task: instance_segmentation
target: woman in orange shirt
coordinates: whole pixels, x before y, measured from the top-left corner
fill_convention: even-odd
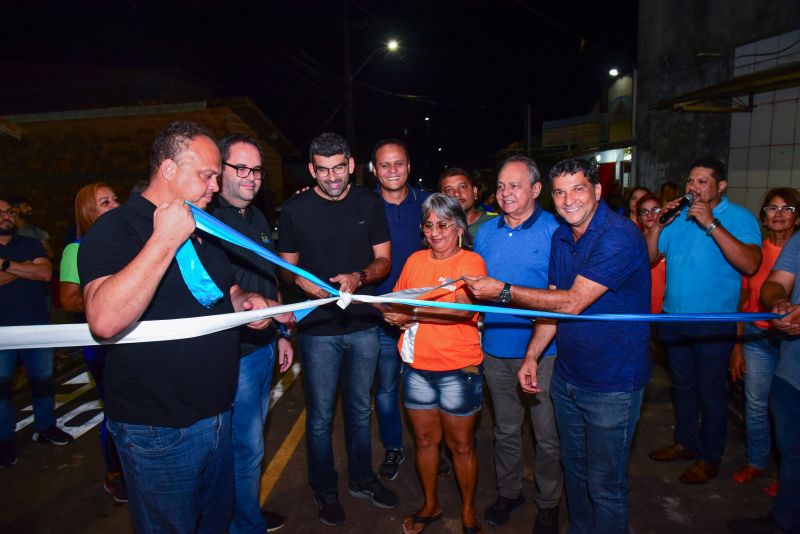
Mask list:
[[[640,198],[635,209],[639,225],[645,235],[647,234],[659,216],[665,200],[660,196],[654,193],[648,193]],[[658,314],[662,313],[664,295],[666,279],[666,265],[664,256],[660,255],[657,263],[651,266],[651,313]]]
[[[744,377],[745,409],[745,429],[747,465],[733,473],[733,479],[739,483],[745,483],[760,475],[766,466],[770,449],[770,427],[768,409],[770,388],[779,355],[781,333],[771,328],[769,322],[758,321],[743,324],[743,342],[736,345],[731,355],[730,368],[733,382]],[[766,230],[767,237],[762,244],[762,264],[757,273],[743,279],[741,311],[746,312],[770,312],[761,305],[759,297],[760,290],[777,259],[783,246],[792,236],[799,224],[800,194],[793,188],[774,188],[767,193],[759,213],[760,219]]]
[[[477,476],[477,458],[473,445],[473,433],[477,412],[482,408],[483,372],[482,365],[483,357],[477,325],[477,313],[440,308],[395,306],[384,313],[385,321],[404,330],[398,345],[403,361],[403,380],[404,403],[412,423],[416,444],[416,463],[424,493],[424,503],[421,509],[403,521],[403,531],[407,534],[417,534],[443,516],[436,492],[440,445],[442,437],[452,453],[456,477],[462,497],[461,514],[464,534],[473,534],[481,531],[477,523],[474,504]],[[422,229],[427,247],[409,256],[393,290],[442,286],[426,294],[424,299],[444,302],[473,303],[460,278],[464,275],[487,275],[485,264],[480,256],[462,248],[463,242],[469,240],[466,217],[460,203],[447,195],[433,193],[422,205]]]

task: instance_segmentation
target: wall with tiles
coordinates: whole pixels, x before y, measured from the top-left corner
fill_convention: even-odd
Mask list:
[[[731,113],[731,121],[728,162],[729,180],[728,195],[731,201],[746,206],[754,212],[758,210],[765,194],[770,188],[786,186],[800,188],[800,87],[754,95],[752,113]],[[737,47],[735,51],[734,76],[739,76],[800,61],[800,29]]]

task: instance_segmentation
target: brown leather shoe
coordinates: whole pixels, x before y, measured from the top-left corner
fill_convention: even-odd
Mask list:
[[[689,484],[705,484],[711,479],[717,476],[719,471],[718,467],[712,465],[702,461],[697,461],[682,474],[679,479],[682,483]]]
[[[649,453],[649,457],[653,460],[666,462],[681,459],[693,459],[698,455],[695,451],[688,449],[677,443],[674,444],[663,447]]]

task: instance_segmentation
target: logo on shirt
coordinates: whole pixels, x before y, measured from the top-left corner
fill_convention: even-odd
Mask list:
[[[260,233],[260,238],[262,242],[266,244],[270,243],[269,237],[263,232]]]
[[[449,284],[452,280],[448,278],[444,277],[439,277],[438,281],[440,282],[443,288],[448,290],[452,292],[456,290],[456,286],[453,284]]]
[[[356,223],[359,224],[365,224],[366,220],[356,220]]]

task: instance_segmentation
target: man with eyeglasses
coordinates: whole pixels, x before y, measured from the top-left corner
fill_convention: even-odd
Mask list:
[[[333,304],[317,308],[298,324],[299,342],[307,405],[306,437],[309,481],[319,509],[319,520],[327,525],[338,526],[345,523],[345,514],[339,502],[331,436],[337,388],[341,383],[349,479],[349,493],[354,496],[371,500],[374,505],[383,508],[395,508],[398,497],[382,485],[371,468],[371,388],[374,380],[380,347],[378,332],[383,317],[370,305],[353,303],[343,310]],[[287,200],[282,209],[278,250],[285,260],[329,281],[343,293],[375,294],[375,285],[389,274],[391,267],[391,245],[384,207],[379,196],[372,191],[349,183],[355,164],[345,139],[335,133],[323,133],[311,142],[308,171],[316,181],[316,186]],[[299,276],[288,276],[310,299],[329,296],[326,291]]]
[[[264,425],[268,411],[274,364],[277,360],[281,374],[290,368],[294,357],[288,330],[281,330],[275,322],[265,330],[240,329],[240,357],[238,382],[231,418],[235,484],[236,492],[233,518],[228,528],[229,534],[261,534],[278,530],[287,522],[282,514],[268,510],[262,511],[259,498],[261,469],[264,452]],[[220,193],[214,197],[209,210],[212,214],[239,232],[274,252],[269,221],[254,204],[265,177],[263,150],[258,141],[249,135],[237,133],[225,137],[218,142],[223,167]],[[242,289],[259,293],[275,306],[281,300],[274,264],[265,261],[254,253],[222,241],[220,245],[226,250],[233,269],[235,281]]]
[[[382,199],[391,240],[391,252],[392,264],[389,276],[377,285],[376,294],[391,293],[409,255],[421,248],[422,238],[419,227],[422,203],[431,194],[408,185],[408,181],[411,165],[406,145],[398,139],[391,138],[376,142],[372,155],[372,170],[378,182],[377,191]],[[384,460],[379,469],[380,476],[392,481],[397,475],[400,464],[404,461],[403,434],[399,403],[400,356],[397,349],[400,332],[396,327],[386,324],[379,326],[380,352],[377,368],[375,391],[375,402],[380,438],[385,451]]]
[[[757,220],[748,210],[732,203],[724,196],[727,186],[724,164],[716,159],[704,158],[691,162],[686,190],[695,200],[664,224],[657,220],[647,235],[649,258],[654,263],[662,253],[666,261],[666,283],[663,313],[730,313],[738,310],[742,275],[753,275],[761,264],[761,234]],[[736,323],[704,323],[699,327],[693,323],[661,323],[658,333],[665,346],[673,381],[676,422],[673,443],[650,453],[650,458],[657,461],[696,460],[678,479],[685,484],[702,484],[717,476],[725,447],[727,414],[726,377],[729,359],[736,340]],[[681,204],[679,198],[666,204],[662,210],[666,212]]]
[[[478,190],[469,177],[466,171],[457,167],[451,167],[442,172],[439,181],[439,191],[455,198],[461,203],[467,217],[468,228],[468,232],[474,239],[479,229],[483,223],[498,216],[497,213],[484,211],[480,206],[478,202]]]
[[[48,283],[52,276],[52,267],[39,240],[34,238],[20,236],[16,233],[15,210],[8,201],[0,199],[0,303],[0,326],[50,324],[49,311],[45,298],[48,293]],[[64,446],[73,440],[72,436],[57,427],[54,413],[53,348],[40,349],[6,350],[0,351],[0,469],[16,464],[15,431],[15,413],[12,403],[12,385],[18,355],[24,363],[31,391],[34,414],[34,441]]]

